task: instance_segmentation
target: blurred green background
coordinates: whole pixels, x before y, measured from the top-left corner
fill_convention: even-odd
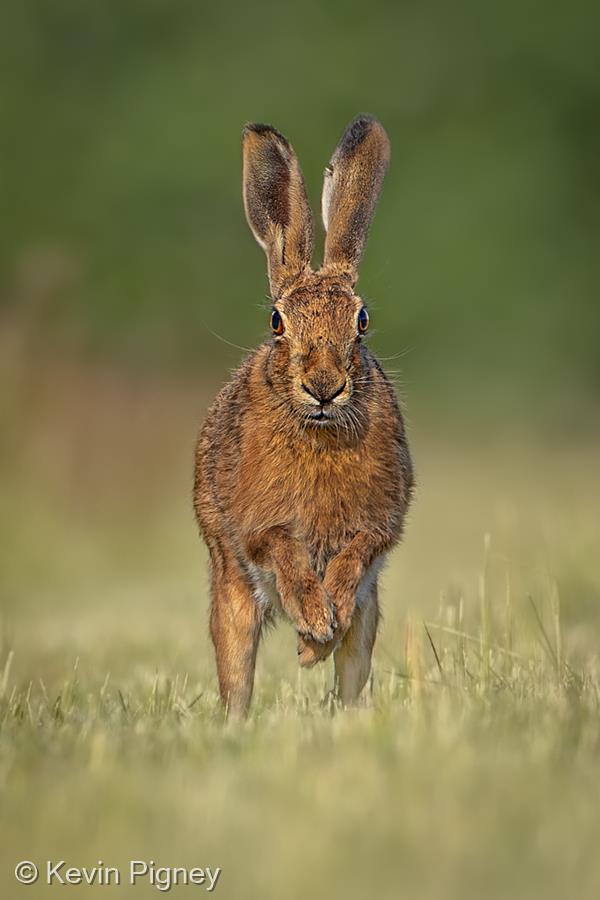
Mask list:
[[[265,266],[243,218],[240,185],[240,132],[245,120],[271,121],[291,139],[303,165],[314,210],[318,210],[323,169],[347,121],[361,110],[381,117],[392,139],[393,160],[362,269],[360,288],[372,303],[375,346],[384,356],[407,351],[399,363],[413,410],[426,414],[448,408],[462,420],[483,416],[492,422],[534,415],[552,428],[586,428],[600,387],[599,327],[600,233],[600,73],[597,11],[592,4],[393,2],[226,3],[172,0],[4,0],[0,33],[0,201],[3,223],[0,251],[0,299],[6,315],[26,318],[42,352],[70,347],[139,368],[190,370],[217,383],[240,356],[211,333],[250,347],[264,335]]]

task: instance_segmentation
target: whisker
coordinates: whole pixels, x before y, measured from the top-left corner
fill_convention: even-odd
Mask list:
[[[409,346],[394,354],[386,357],[377,355],[377,359],[380,361],[389,361],[401,358],[403,358],[414,351],[417,348],[413,345],[414,346]]]
[[[253,349],[242,346],[230,341],[222,336],[209,327],[206,323],[202,323],[204,328],[213,336],[225,344],[239,350],[249,353],[253,353],[255,351]]]

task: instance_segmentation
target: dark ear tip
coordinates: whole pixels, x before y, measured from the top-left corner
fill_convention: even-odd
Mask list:
[[[344,153],[353,153],[369,134],[378,132],[385,144],[389,144],[389,140],[381,122],[373,115],[367,113],[363,113],[356,116],[348,125],[340,142],[340,150]]]
[[[289,143],[285,137],[275,128],[269,124],[261,123],[255,123],[249,122],[244,126],[243,133],[243,139],[245,139],[248,135],[253,134],[260,136],[272,136],[283,142],[285,146],[289,146]]]
[[[271,132],[275,130],[270,124],[261,123],[247,122],[244,127],[243,132],[245,134],[252,132],[253,133],[262,134],[266,132]]]
[[[381,124],[376,117],[369,113],[359,113],[351,122],[348,127],[352,127],[356,125],[367,126],[373,123]]]

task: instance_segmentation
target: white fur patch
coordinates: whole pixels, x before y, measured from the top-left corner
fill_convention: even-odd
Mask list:
[[[257,603],[267,609],[281,609],[281,604],[277,590],[274,574],[263,569],[253,564],[249,564],[248,569],[252,582],[254,595]]]

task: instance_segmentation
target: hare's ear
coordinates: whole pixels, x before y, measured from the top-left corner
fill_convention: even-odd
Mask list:
[[[253,234],[266,253],[272,295],[275,299],[284,287],[309,268],[312,251],[313,225],[301,169],[292,147],[282,135],[269,125],[248,124],[243,131],[243,194],[246,216]]]
[[[360,115],[348,125],[326,169],[322,200],[322,215],[326,232],[324,266],[333,266],[347,272],[354,281],[367,237],[368,230],[390,158],[390,144],[386,132],[379,121],[369,115]]]

